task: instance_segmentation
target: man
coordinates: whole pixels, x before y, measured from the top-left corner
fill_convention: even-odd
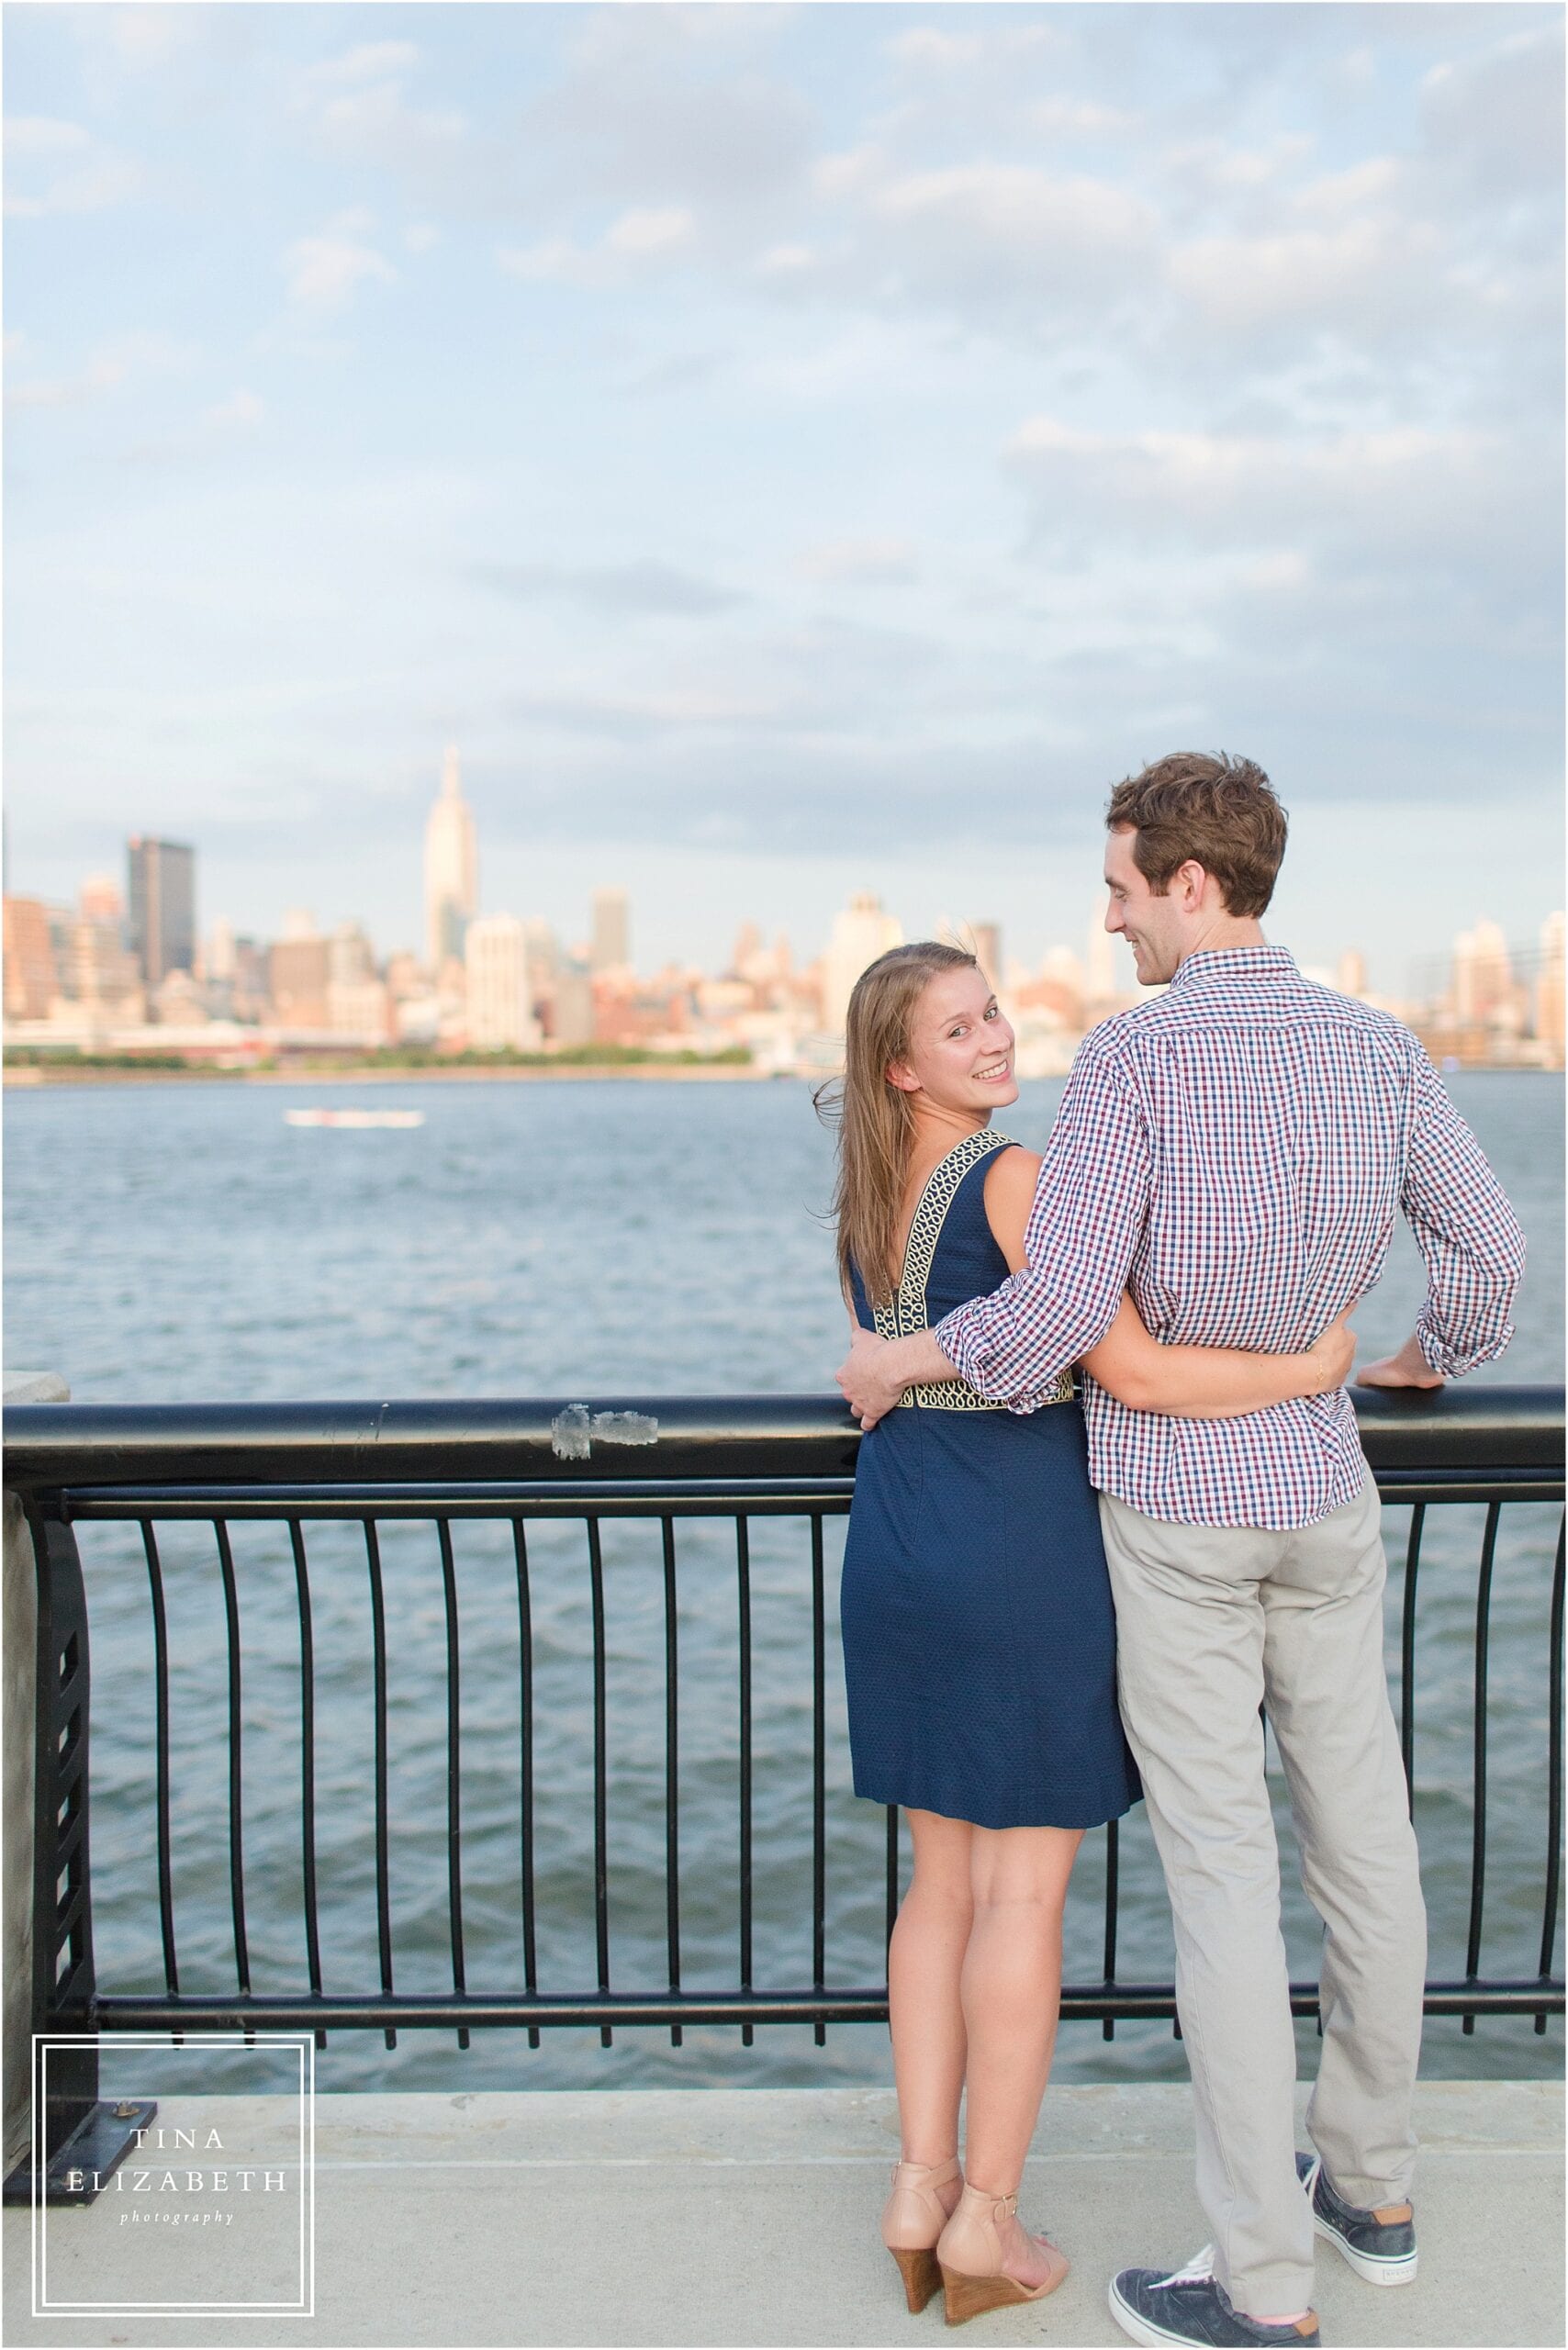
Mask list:
[[[1120,1700],[1170,1892],[1177,1945],[1177,1999],[1194,2089],[1198,2189],[1215,2241],[1183,2271],[1125,2270],[1111,2284],[1112,2313],[1135,2341],[1217,2345],[1319,2340],[1311,2298],[1314,2230],[1329,2237],[1362,2277],[1393,2285],[1415,2277],[1412,2115],[1425,1969],[1425,1913],[1383,1664],[1379,1505],[1345,1389],[1223,1421],[1130,1412],[1084,1378],[1084,1411],[1118,1620]],[[888,1343],[862,1335],[838,1377],[865,1426],[895,1405],[907,1384],[962,1376],[986,1395],[1027,1412],[1107,1329],[1125,1287],[1161,1340],[1283,1350],[1305,1346],[1375,1283],[1400,1209],[1425,1255],[1429,1288],[1413,1337],[1365,1381],[1432,1387],[1502,1353],[1523,1262],[1523,1239],[1506,1199],[1415,1037],[1393,1018],[1305,979],[1259,927],[1285,847],[1285,815],[1262,772],[1249,762],[1179,753],[1116,787],[1107,812],[1107,929],[1129,939],[1140,981],[1168,991],[1101,1024],[1081,1046],[1043,1161],[1022,1272],[928,1331]],[[1259,1705],[1265,1704],[1286,1773],[1307,1890],[1323,1920],[1323,2059],[1306,2121],[1316,2156],[1294,2153],[1294,2049]]]

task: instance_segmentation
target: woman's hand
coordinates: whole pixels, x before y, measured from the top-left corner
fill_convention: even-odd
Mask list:
[[[1305,1350],[1305,1358],[1316,1382],[1308,1392],[1319,1393],[1330,1392],[1345,1384],[1353,1364],[1356,1348],[1355,1333],[1348,1326],[1353,1306],[1348,1306],[1324,1331],[1311,1348]]]
[[[1367,1366],[1356,1374],[1355,1383],[1372,1387],[1435,1390],[1445,1384],[1442,1375],[1430,1369],[1422,1354],[1416,1335],[1412,1335],[1395,1354]]]

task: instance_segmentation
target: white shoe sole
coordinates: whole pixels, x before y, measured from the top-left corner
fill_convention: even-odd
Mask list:
[[[1403,2255],[1382,2258],[1363,2253],[1351,2246],[1328,2224],[1320,2218],[1315,2210],[1313,2215],[1315,2233],[1333,2244],[1346,2262],[1362,2280],[1373,2286],[1385,2288],[1400,2287],[1414,2283],[1417,2277],[1418,2250]]]

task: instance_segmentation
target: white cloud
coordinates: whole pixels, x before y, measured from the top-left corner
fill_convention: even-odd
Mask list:
[[[1406,169],[1394,156],[1372,156],[1353,166],[1322,177],[1298,191],[1294,201],[1302,212],[1327,217],[1342,215],[1394,196],[1400,189]]]
[[[889,173],[890,163],[885,151],[872,142],[853,149],[822,156],[812,164],[809,180],[815,193],[828,198],[851,197],[872,189]]]
[[[1383,429],[1271,435],[1157,430],[1117,434],[1078,429],[1043,414],[1028,420],[1004,444],[1003,464],[1029,491],[1041,541],[1074,540],[1086,529],[1135,544],[1143,554],[1162,543],[1200,553],[1231,549],[1273,564],[1272,585],[1284,582],[1279,565],[1287,553],[1305,558],[1315,548],[1333,550],[1340,576],[1363,579],[1403,576],[1402,595],[1436,571],[1474,566],[1470,584],[1482,593],[1543,555],[1542,505],[1554,468],[1543,451],[1475,430],[1399,425]]]
[[[909,539],[895,537],[866,537],[824,542],[804,551],[798,560],[798,568],[807,577],[826,584],[907,584],[918,577],[917,550]]]
[[[92,144],[91,136],[82,126],[66,120],[39,117],[8,118],[5,124],[5,141],[8,154],[23,157],[82,152]]]
[[[946,72],[957,65],[972,62],[981,55],[981,43],[975,38],[952,35],[930,27],[920,27],[897,35],[886,44],[888,54],[900,64]]]
[[[1513,33],[1480,56],[1436,66],[1425,76],[1420,92],[1422,129],[1427,150],[1449,183],[1470,199],[1495,205],[1532,198],[1544,199],[1555,212],[1561,195],[1563,147],[1562,83],[1563,35],[1561,15],[1540,29]]]
[[[678,7],[580,9],[582,29],[567,75],[530,103],[520,129],[554,201],[577,209],[586,199],[633,207],[687,206],[704,213],[755,211],[797,185],[811,154],[812,114],[792,81],[738,67],[728,40],[715,42],[717,9],[699,8],[688,25]],[[772,39],[787,10],[749,6],[734,12],[734,32],[745,41]]]
[[[307,69],[301,80],[309,87],[350,85],[407,74],[420,60],[418,46],[409,41],[394,40],[358,45],[340,57],[319,62]]]
[[[404,231],[403,240],[406,250],[414,254],[422,254],[434,249],[441,241],[440,232],[432,224],[421,222],[409,225]]]
[[[6,122],[5,141],[7,162],[20,166],[20,175],[32,183],[27,187],[8,187],[4,208],[8,216],[18,218],[92,213],[116,206],[140,192],[143,178],[142,166],[133,159],[98,143],[84,127],[69,120],[42,117],[19,117]]]
[[[1380,337],[1413,311],[1430,310],[1443,256],[1442,241],[1434,226],[1356,218],[1331,230],[1301,227],[1272,235],[1214,237],[1195,240],[1171,252],[1168,272],[1173,291],[1208,321],[1234,330],[1284,324],[1295,331],[1316,325],[1360,328]]]
[[[469,121],[457,106],[416,106],[408,95],[409,80],[420,62],[420,51],[413,42],[395,39],[357,45],[343,54],[308,68],[296,79],[293,106],[317,142],[339,157],[396,173],[419,184],[427,192],[451,193],[464,184],[465,175],[476,161]]]
[[[1048,171],[1036,165],[991,161],[906,167],[885,146],[868,142],[820,158],[812,173],[812,190],[834,221],[834,259],[816,274],[820,290],[861,309],[921,311],[1036,342],[1090,314],[1103,319],[1122,297],[1149,285],[1157,274],[1160,238],[1159,216],[1136,189],[1104,176]],[[761,274],[782,292],[793,292],[806,273],[778,268]]]
[[[226,400],[207,409],[205,421],[219,430],[234,429],[250,430],[260,424],[265,414],[265,404],[258,395],[241,387],[238,389]]]
[[[1311,155],[1315,140],[1304,134],[1280,134],[1261,149],[1240,148],[1217,138],[1178,145],[1167,151],[1162,160],[1168,177],[1187,192],[1196,188],[1209,195],[1250,196],[1274,184]]]
[[[95,38],[106,39],[122,64],[134,70],[163,65],[171,55],[201,38],[204,29],[201,20],[206,12],[194,9],[187,5],[160,6],[121,5],[106,10],[92,27]]]
[[[987,163],[914,173],[889,181],[872,196],[873,209],[886,221],[914,224],[924,234],[949,232],[977,243],[1040,255],[1059,252],[1064,245],[1135,247],[1147,241],[1153,218],[1142,199],[1107,182],[1081,178],[1061,181],[1030,166]]]
[[[287,298],[297,308],[323,315],[344,307],[361,283],[392,283],[398,274],[385,256],[364,240],[372,224],[368,214],[356,210],[338,216],[320,234],[297,240],[286,252],[283,263],[287,274]]]
[[[757,256],[753,265],[756,274],[765,278],[780,279],[801,276],[813,271],[818,263],[818,254],[811,245],[796,241],[787,241],[770,246]]]
[[[597,244],[586,245],[566,237],[550,238],[526,248],[498,248],[498,262],[504,273],[530,282],[550,282],[591,286],[618,282],[642,264],[658,265],[683,257],[694,246],[698,223],[686,207],[634,207],[613,221]]]
[[[127,333],[95,346],[77,374],[7,384],[5,404],[14,409],[59,408],[76,405],[117,390],[135,378],[185,371],[189,367],[195,355],[189,348],[154,331]],[[19,336],[16,345],[7,337],[7,357],[20,347]]]
[[[686,207],[667,207],[660,208],[640,208],[628,211],[610,228],[604,241],[608,252],[634,259],[660,255],[691,244],[696,226],[693,215]]]
[[[1088,101],[1057,96],[1033,104],[1026,110],[1025,118],[1031,128],[1047,134],[1090,138],[1124,135],[1139,128],[1145,118],[1137,112],[1107,106]]]

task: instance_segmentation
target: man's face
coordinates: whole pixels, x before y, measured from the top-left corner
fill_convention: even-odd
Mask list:
[[[1168,981],[1173,977],[1187,946],[1179,908],[1170,895],[1156,895],[1134,860],[1133,850],[1137,834],[1129,826],[1108,833],[1103,877],[1110,896],[1103,924],[1108,932],[1124,935],[1132,948],[1137,979],[1147,987]]]

